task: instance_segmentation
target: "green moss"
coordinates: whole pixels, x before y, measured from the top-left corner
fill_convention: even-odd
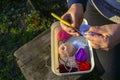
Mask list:
[[[0,17],[0,53],[0,80],[25,80],[25,79],[20,70],[16,62],[16,59],[13,54],[15,51],[16,50],[23,45],[31,40],[39,34],[45,30],[49,28],[50,28],[51,24],[56,20],[49,14],[52,12],[54,12],[60,15],[64,12],[66,8],[65,6],[66,6],[64,1],[52,0],[38,0],[34,1],[34,0],[31,1],[36,10],[32,9],[27,3],[27,0],[1,0],[0,3],[0,12],[1,10]],[[65,7],[63,11],[62,7],[63,5]]]

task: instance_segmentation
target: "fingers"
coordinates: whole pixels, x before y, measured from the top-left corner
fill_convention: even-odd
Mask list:
[[[74,30],[74,29],[67,26],[62,23],[60,23],[63,30],[67,32],[67,33],[72,35],[75,36],[80,36],[80,34]]]
[[[63,30],[64,30],[69,34],[73,35],[74,36],[80,36],[80,34],[73,29],[74,28],[69,27],[64,24],[60,22],[60,24]],[[62,18],[67,21],[71,23],[73,20],[70,19],[72,19],[71,16],[71,15],[66,13],[66,14],[63,15]],[[73,24],[76,25],[78,24]],[[72,26],[75,27],[77,26]]]
[[[104,34],[105,32],[101,27],[95,26],[91,26],[89,30],[87,31],[89,32],[93,32],[99,34]]]
[[[91,41],[94,41],[94,43],[101,43],[103,40],[104,36],[95,34],[93,35],[88,34],[84,36],[86,37],[86,38]]]
[[[106,51],[110,50],[110,48],[99,44],[97,44],[92,41],[90,41],[91,43],[92,48],[97,49],[105,50]]]
[[[72,21],[71,22],[71,26],[75,27],[75,28],[79,29],[79,27],[83,20],[83,15],[80,13],[74,13],[74,15],[71,15]],[[76,12],[77,12],[77,11],[76,10]]]
[[[71,19],[72,19],[71,15],[67,13],[65,13],[61,18],[64,20],[69,22],[70,23],[71,23]]]
[[[78,17],[76,15],[72,15],[72,17],[71,26],[77,28],[78,30],[81,23],[82,23],[83,17],[81,15],[80,18],[76,18]]]
[[[108,39],[109,40],[107,37],[100,35],[85,35],[85,37],[89,40],[90,40],[92,48],[97,49],[101,49],[107,51],[110,49],[109,43]]]
[[[91,42],[91,44],[92,48],[96,49],[100,49],[100,46]]]

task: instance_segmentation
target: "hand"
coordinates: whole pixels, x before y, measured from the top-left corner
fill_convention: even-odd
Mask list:
[[[71,23],[71,26],[77,28],[77,30],[82,22],[84,13],[83,12],[83,8],[82,4],[78,3],[74,3],[76,4],[72,4],[72,6],[70,8],[61,18]],[[60,23],[63,30],[64,30],[68,33],[72,35],[77,35],[78,37],[79,33],[74,30],[74,29],[67,26],[62,23]]]
[[[89,40],[90,40],[91,43],[93,48],[98,49],[106,50],[107,51],[112,48],[119,43],[120,43],[120,24],[108,24],[110,25],[105,25],[97,27],[92,27],[87,31],[89,32],[93,32],[97,34],[93,35],[88,34],[90,35],[87,34],[85,37]]]

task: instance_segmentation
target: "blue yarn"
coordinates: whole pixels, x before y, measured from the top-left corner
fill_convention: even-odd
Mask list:
[[[79,30],[82,35],[86,35],[85,34],[88,29],[89,31],[90,25],[84,24],[82,24],[79,29]]]

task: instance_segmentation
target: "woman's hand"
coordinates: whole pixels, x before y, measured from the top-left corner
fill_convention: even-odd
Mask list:
[[[77,30],[82,22],[84,13],[83,12],[83,8],[82,4],[78,3],[74,3],[76,4],[72,4],[72,6],[70,8],[61,18],[71,23],[71,26],[77,28]],[[74,29],[69,27],[62,23],[60,23],[63,30],[64,30],[68,33],[72,35],[78,36],[80,34],[74,30]]]
[[[89,40],[90,40],[91,43],[93,48],[98,49],[106,50],[107,51],[112,48],[119,43],[120,43],[120,24],[112,24],[108,25],[105,25],[97,27],[92,27],[87,31],[89,32],[93,32],[97,34],[92,35],[88,34],[90,35],[87,34],[85,37]]]

